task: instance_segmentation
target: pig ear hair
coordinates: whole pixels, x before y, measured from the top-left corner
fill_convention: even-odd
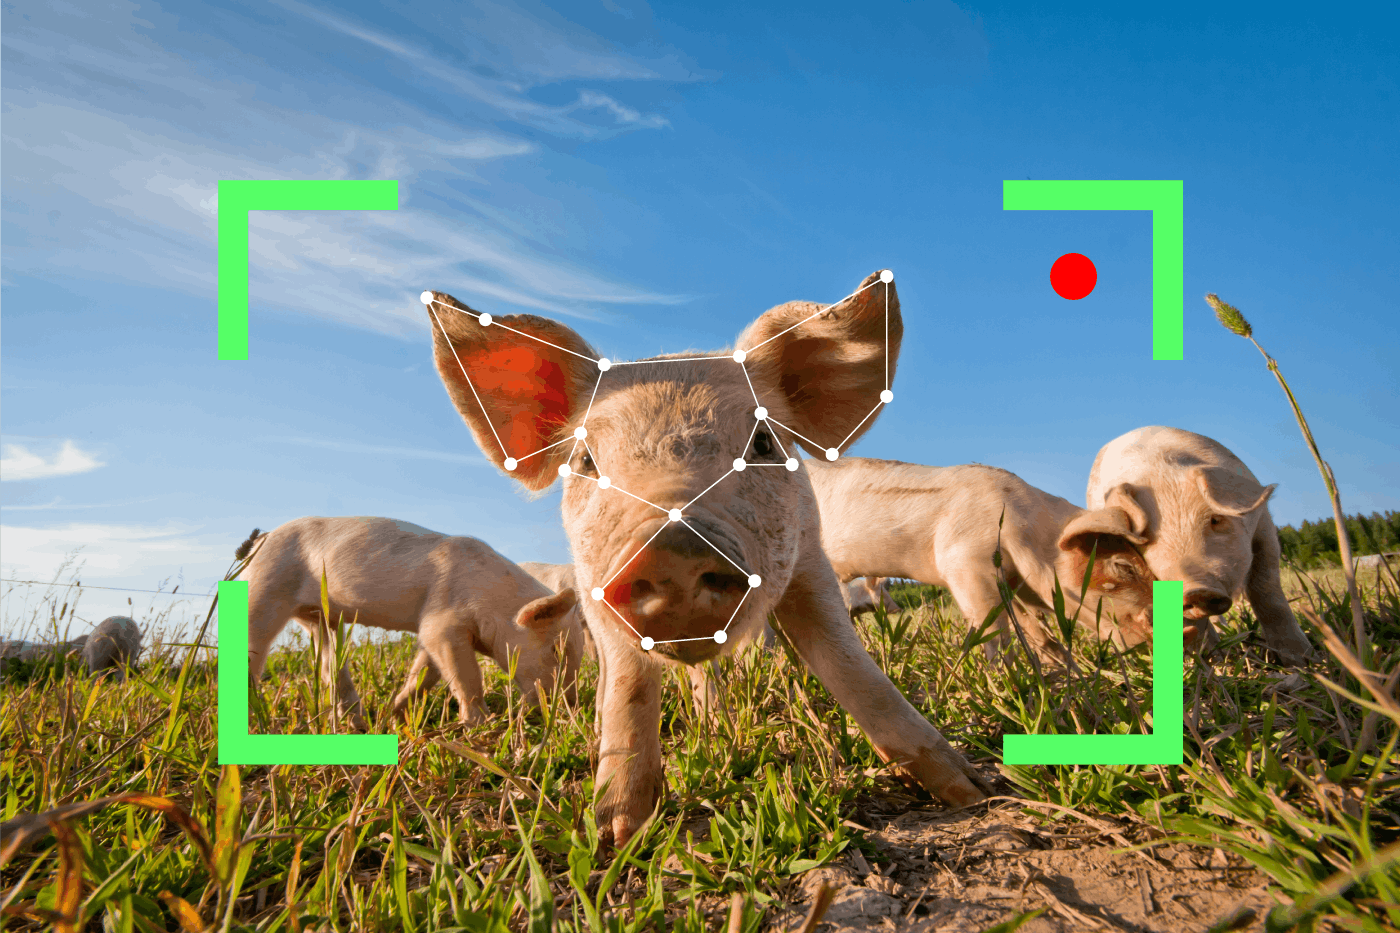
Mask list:
[[[830,446],[844,451],[874,423],[872,416],[881,403],[880,394],[893,379],[902,335],[900,304],[893,281],[885,282],[880,271],[867,276],[853,294],[831,306],[795,300],[773,308],[763,314],[741,334],[735,346],[746,353],[746,364],[755,381],[785,397],[801,445],[818,457]]]
[[[1274,483],[1264,488],[1255,481],[1226,467],[1197,467],[1192,471],[1197,485],[1213,511],[1234,516],[1243,516],[1265,505],[1278,485]]]
[[[1136,498],[1132,486],[1126,483],[1120,483],[1109,490],[1105,496],[1104,505],[1122,510],[1127,516],[1129,528],[1135,535],[1145,535],[1149,524],[1148,518],[1145,511]],[[1144,543],[1146,539],[1133,542],[1139,544]]]
[[[1088,554],[1101,536],[1120,539],[1124,546],[1128,543],[1139,545],[1146,543],[1147,539],[1133,532],[1128,513],[1123,509],[1114,506],[1098,510],[1082,512],[1069,522],[1062,531],[1058,543],[1060,549],[1065,551],[1078,550]],[[1107,550],[1101,542],[1098,552],[1102,554]]]
[[[566,446],[540,452],[561,439],[564,430],[595,387],[599,373],[596,352],[570,328],[551,320],[531,315],[482,316],[446,293],[423,293],[433,333],[435,365],[455,407],[466,422],[481,450],[502,470],[508,457],[517,461],[508,474],[535,492],[551,484],[570,449]]]
[[[545,632],[560,621],[577,603],[576,592],[571,588],[566,588],[557,593],[529,602],[518,611],[515,621],[518,627],[538,632]]]

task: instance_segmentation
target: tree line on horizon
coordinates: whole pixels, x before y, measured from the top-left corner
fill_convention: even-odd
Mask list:
[[[1330,564],[1340,566],[1341,562],[1337,529],[1333,519],[1329,517],[1313,521],[1304,521],[1297,527],[1285,525],[1278,528],[1281,549],[1285,560],[1305,569]],[[1390,510],[1383,513],[1373,511],[1368,517],[1359,513],[1345,516],[1345,524],[1354,555],[1358,556],[1400,550],[1400,511]]]

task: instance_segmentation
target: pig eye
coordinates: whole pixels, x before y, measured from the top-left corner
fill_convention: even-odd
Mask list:
[[[754,454],[760,457],[771,457],[774,453],[775,448],[772,439],[766,431],[761,430],[756,433],[753,444]]]
[[[581,462],[582,472],[596,474],[596,467],[590,453],[585,453],[582,458]]]
[[[1217,530],[1221,529],[1226,526],[1227,521],[1225,517],[1220,515],[1212,515],[1210,518],[1210,528]]]

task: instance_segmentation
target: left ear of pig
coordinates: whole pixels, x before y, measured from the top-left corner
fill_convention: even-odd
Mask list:
[[[435,366],[453,403],[466,422],[481,450],[502,470],[508,457],[517,462],[509,474],[529,489],[540,490],[551,484],[569,451],[568,444],[539,454],[542,449],[562,439],[564,429],[587,400],[598,378],[597,353],[570,328],[549,319],[528,315],[504,315],[483,326],[481,315],[449,295],[430,291],[427,312],[433,332]]]
[[[547,631],[550,627],[556,624],[573,608],[577,601],[575,591],[569,587],[557,593],[531,601],[519,610],[515,619],[517,627],[538,632]]]
[[[1277,483],[1265,487],[1250,479],[1223,468],[1208,468],[1198,467],[1193,471],[1197,486],[1212,509],[1221,513],[1236,516],[1244,516],[1264,506],[1276,488]]]
[[[815,302],[793,301],[773,308],[763,314],[740,335],[735,346],[746,353],[745,365],[761,392],[772,389],[784,395],[795,422],[791,427],[812,441],[798,440],[812,455],[821,456],[829,445],[844,451],[873,424],[872,410],[880,403],[880,393],[893,381],[902,335],[902,314],[894,282],[883,283],[878,271],[866,277],[853,295],[828,308]]]
[[[1134,532],[1128,512],[1119,507],[1109,507],[1079,514],[1064,527],[1058,542],[1059,549],[1067,551],[1078,550],[1087,555],[1100,535],[1114,536],[1137,545],[1145,544],[1148,539]]]

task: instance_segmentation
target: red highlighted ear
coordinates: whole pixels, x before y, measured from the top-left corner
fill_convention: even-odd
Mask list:
[[[878,271],[866,277],[853,295],[830,307],[815,302],[793,301],[770,309],[749,326],[735,343],[737,348],[745,351],[752,379],[780,392],[788,400],[796,431],[815,442],[798,441],[814,455],[822,455],[827,445],[844,451],[874,423],[874,410],[881,402],[880,394],[893,379],[902,335],[900,304],[893,281],[885,282]]]
[[[570,449],[566,444],[540,454],[540,450],[565,438],[565,429],[586,402],[598,378],[597,353],[570,328],[548,319],[529,315],[492,316],[485,325],[482,316],[445,293],[429,292],[428,314],[433,330],[435,365],[453,403],[470,428],[479,447],[502,470],[508,457],[517,462],[509,474],[531,490],[541,490],[551,484]]]

